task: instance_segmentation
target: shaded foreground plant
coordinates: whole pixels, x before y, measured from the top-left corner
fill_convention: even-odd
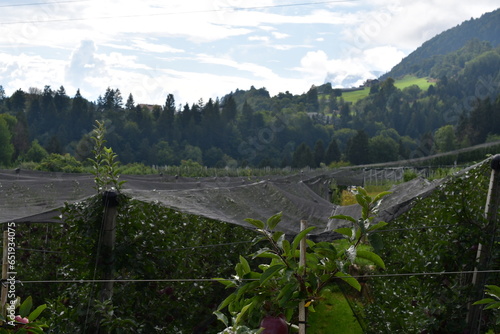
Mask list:
[[[470,303],[478,301],[474,294],[473,273],[477,265],[476,259],[478,242],[485,245],[491,242],[491,234],[483,233],[488,223],[484,215],[484,210],[491,172],[490,162],[486,160],[472,168],[450,177],[435,188],[431,194],[424,198],[418,198],[413,201],[411,210],[391,221],[391,228],[380,232],[384,241],[384,247],[381,254],[387,267],[384,277],[371,277],[370,286],[374,302],[366,305],[364,309],[365,318],[370,325],[367,332],[375,334],[396,333],[464,333],[468,327],[467,318]],[[499,333],[499,326],[495,327],[494,320],[495,309],[487,309],[482,312],[482,326],[485,330],[493,328],[493,332]],[[500,257],[500,247],[493,247],[490,269],[497,269]],[[500,274],[491,272],[485,284],[498,284]]]
[[[484,305],[484,309],[487,310],[492,309],[490,310],[495,310],[495,324],[500,326],[500,318],[499,314],[500,308],[500,287],[496,285],[485,285],[485,293],[490,296],[475,302],[474,305]]]
[[[41,305],[32,310],[33,306],[32,296],[28,296],[21,304],[21,298],[17,297],[14,301],[13,299],[6,308],[7,312],[7,316],[3,319],[3,314],[0,319],[3,323],[0,329],[0,334],[15,333],[21,334],[24,333],[44,333],[44,328],[49,327],[42,321],[37,321],[41,313],[47,308],[46,304]]]
[[[300,265],[300,243],[315,227],[306,228],[289,241],[283,232],[274,230],[283,217],[281,213],[272,216],[265,222],[253,219],[245,219],[256,228],[261,237],[256,242],[263,242],[263,246],[251,256],[251,261],[242,256],[235,267],[236,275],[231,279],[218,279],[225,287],[235,289],[219,306],[215,313],[227,328],[223,333],[239,333],[244,324],[254,328],[258,326],[261,317],[268,315],[275,316],[283,315],[290,324],[296,324],[299,304],[303,301],[309,311],[314,312],[314,305],[322,301],[321,293],[324,288],[339,280],[360,291],[361,285],[356,278],[349,274],[351,266],[361,260],[383,269],[385,265],[382,259],[367,246],[371,240],[377,249],[381,242],[373,232],[385,226],[385,222],[372,223],[380,201],[388,192],[379,193],[373,200],[363,188],[358,188],[356,198],[362,209],[361,218],[357,219],[349,216],[339,215],[331,218],[348,220],[353,225],[349,228],[340,228],[335,231],[345,236],[345,243],[307,241],[308,248],[306,253],[305,266]],[[269,263],[260,263],[254,271],[251,264],[261,258],[269,259]],[[228,316],[221,312],[226,307],[232,320],[232,326],[229,326]]]

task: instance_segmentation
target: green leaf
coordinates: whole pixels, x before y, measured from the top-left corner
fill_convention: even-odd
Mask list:
[[[368,251],[358,250],[357,253],[357,258],[360,258],[368,260],[372,262],[379,267],[383,269],[385,269],[385,265],[382,259],[376,254],[372,252]]]
[[[357,187],[356,189],[358,193],[366,198],[366,197],[370,197],[369,196],[366,190],[362,187]]]
[[[224,323],[225,326],[228,327],[228,320],[226,316],[226,315],[221,312],[217,311],[213,312],[214,315],[216,315],[217,319]]]
[[[242,256],[240,255],[239,257],[241,265],[242,265],[243,275],[240,276],[243,276],[251,271],[248,261]]]
[[[274,231],[272,238],[274,242],[278,243],[280,242],[279,240],[284,238],[285,234],[285,233],[280,231],[276,231],[275,233]]]
[[[267,221],[267,225],[268,229],[273,230],[274,230],[277,225],[281,220],[282,216],[282,212],[279,213],[274,215],[270,217]]]
[[[293,295],[293,294],[297,288],[297,284],[295,283],[289,283],[286,285],[281,289],[279,294],[277,298],[279,302],[279,306],[281,307],[285,307],[286,303],[290,300]]]
[[[234,287],[236,286],[234,282],[231,280],[230,280],[223,278],[213,278],[213,280],[215,280],[220,283],[226,286],[227,288]]]
[[[306,242],[309,247],[313,248],[316,244],[315,242],[309,239],[306,239]]]
[[[29,314],[32,307],[32,298],[30,295],[21,305],[19,309],[19,315],[22,317],[28,317]]]
[[[336,219],[347,220],[351,222],[356,223],[356,219],[353,218],[353,217],[345,215],[333,215],[335,216],[331,216],[330,219]]]
[[[282,243],[281,246],[286,257],[287,256],[291,256],[290,251],[291,250],[290,243],[289,241],[285,239]]]
[[[344,228],[339,228],[335,230],[334,231],[334,232],[345,235],[350,238],[352,237],[352,230],[351,228],[343,227]]]
[[[361,290],[361,286],[357,280],[347,273],[339,272],[335,274],[335,276],[341,279],[357,290],[359,291]]]
[[[335,254],[336,257],[337,251],[333,244],[329,242],[320,242],[316,244],[311,248],[315,251],[314,252],[321,254]]]
[[[369,206],[369,200],[367,200],[366,196],[363,195],[359,193],[355,195],[356,200],[358,204],[362,207],[363,207],[363,209]]]
[[[314,253],[306,253],[306,266],[314,271],[317,268],[320,261],[318,255]]]
[[[248,218],[247,218],[243,220],[251,224],[257,228],[259,229],[263,229],[265,228],[265,224],[262,221],[254,219]]]
[[[263,252],[259,252],[255,253],[254,258],[269,258],[274,259],[281,260],[281,259],[277,254],[273,253],[269,250]]]
[[[241,278],[245,275],[245,273],[243,267],[241,263],[237,263],[235,266],[236,275]]]
[[[235,293],[231,294],[225,299],[220,303],[217,309],[217,311],[219,311],[227,306],[233,302],[236,297]]]
[[[495,299],[491,298],[485,298],[483,299],[482,299],[473,303],[472,305],[477,305],[493,303],[495,302]]]
[[[495,285],[485,285],[486,291],[489,294],[495,296],[500,299],[500,287]]]
[[[31,322],[37,319],[41,312],[47,308],[47,305],[45,304],[38,306],[33,312],[32,311],[28,317],[29,321]]]
[[[252,306],[254,302],[253,300],[251,303],[246,305],[242,308],[240,313],[238,313],[238,314],[235,321],[234,325],[236,328],[245,314]]]
[[[308,233],[316,228],[315,226],[310,226],[312,227],[307,228],[296,235],[296,236],[293,241],[292,245],[291,250],[294,251],[296,250],[300,242]]]
[[[260,279],[260,284],[262,285],[275,275],[282,269],[286,268],[286,266],[282,264],[278,264],[270,267],[263,273]]]
[[[375,203],[381,199],[385,196],[391,194],[391,192],[387,191],[383,192],[382,192],[375,196],[375,197],[372,202]]]
[[[389,224],[383,221],[380,221],[380,222],[374,225],[370,226],[367,230],[368,232],[373,231],[381,228],[386,226],[387,225]]]
[[[500,302],[495,302],[491,304],[490,304],[484,308],[485,310],[488,309],[500,309]]]
[[[285,233],[280,231],[276,231],[278,232],[274,232],[272,236],[272,240],[278,244],[280,246],[285,237]]]

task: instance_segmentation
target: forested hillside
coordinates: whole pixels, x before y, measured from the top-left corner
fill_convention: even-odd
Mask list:
[[[381,77],[382,80],[391,77],[396,78],[411,74],[417,74],[421,76],[427,76],[431,75],[430,68],[430,64],[440,60],[444,55],[457,50],[463,47],[472,39],[476,39],[480,41],[487,41],[492,47],[496,47],[500,45],[500,8],[490,13],[486,13],[477,19],[471,19],[441,33],[429,40],[406,57],[390,71]]]
[[[412,73],[426,77],[430,84],[423,89],[416,85],[398,89],[393,78],[370,82],[370,95],[353,103],[344,101],[341,89],[333,89],[329,83],[311,87],[309,91],[296,96],[286,91],[273,96],[264,88],[237,89],[218,99],[177,106],[173,94],[166,94],[164,105],[137,105],[131,93],[125,98],[118,87],[109,88],[93,103],[77,92],[67,93],[62,85],[58,90],[46,85],[43,89],[31,88],[27,91],[19,89],[8,97],[0,85],[0,165],[6,167],[16,166],[28,162],[42,163],[41,168],[51,169],[51,160],[58,159],[79,166],[92,156],[90,133],[96,119],[106,123],[108,144],[117,153],[122,163],[140,163],[160,166],[193,163],[210,167],[317,167],[342,161],[357,164],[391,161],[419,157],[500,139],[500,47],[495,47],[491,40],[469,39],[463,46],[456,48],[458,38],[446,36],[477,37],[480,22],[485,22],[488,32],[498,31],[500,10],[475,19],[440,35],[422,46],[424,50],[437,43],[455,51],[423,58],[411,65]]]

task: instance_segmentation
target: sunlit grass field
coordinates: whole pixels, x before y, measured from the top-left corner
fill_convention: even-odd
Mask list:
[[[433,84],[432,80],[426,77],[427,78],[419,78],[415,76],[405,76],[404,78],[395,81],[394,85],[401,90],[405,88],[413,85],[417,85],[421,90],[427,90],[431,84]]]
[[[429,78],[419,78],[415,76],[410,76],[410,75],[395,81],[394,85],[401,90],[405,88],[413,85],[417,85],[421,90],[427,90],[430,85],[433,84]],[[346,92],[341,95],[345,102],[350,102],[354,103],[363,98],[368,96],[371,89],[367,87],[362,90],[354,91],[350,92]]]

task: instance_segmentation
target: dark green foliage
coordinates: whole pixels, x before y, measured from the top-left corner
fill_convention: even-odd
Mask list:
[[[218,324],[212,312],[227,292],[219,283],[208,281],[189,281],[195,279],[230,276],[239,254],[247,254],[250,250],[250,240],[255,236],[251,231],[237,226],[180,213],[159,205],[130,200],[123,196],[119,197],[115,251],[115,277],[122,279],[153,280],[140,282],[115,282],[112,304],[104,305],[95,301],[99,297],[101,286],[97,283],[77,283],[79,279],[90,280],[101,277],[100,264],[95,260],[103,214],[102,201],[98,195],[85,202],[66,206],[63,211],[64,223],[51,225],[20,225],[17,229],[17,239],[25,250],[19,251],[18,275],[33,280],[76,280],[76,283],[46,284],[26,284],[17,288],[20,295],[32,295],[37,304],[48,302],[48,308],[43,314],[52,331],[62,333],[87,333],[95,331],[96,314],[102,314],[107,322],[103,325],[109,329],[120,325],[129,327],[128,333],[153,333],[157,331],[169,333],[217,333]],[[55,253],[34,252],[27,249],[45,249]],[[106,319],[106,311],[114,308],[114,315]],[[110,333],[119,333],[115,329]]]
[[[488,41],[494,47],[500,45],[500,27],[498,23],[500,20],[500,8],[490,13],[487,13],[477,19],[471,19],[458,26],[445,31],[426,42],[402,61],[389,72],[382,77],[382,79],[391,77],[397,78],[411,73],[415,73],[415,69],[421,69],[420,76],[428,76],[432,67],[436,62],[435,58],[462,48],[470,39],[475,38],[481,41]]]
[[[464,333],[466,329],[466,320],[468,312],[468,303],[474,302],[472,293],[471,273],[458,274],[454,272],[474,271],[476,254],[478,242],[491,247],[491,236],[482,232],[486,222],[483,215],[490,175],[489,163],[485,163],[465,173],[462,177],[452,178],[425,200],[418,201],[411,211],[392,222],[388,231],[381,231],[385,246],[381,255],[386,263],[386,274],[431,273],[435,274],[400,276],[389,276],[371,279],[370,283],[375,301],[365,309],[369,326],[369,333],[420,333],[424,331],[435,333]],[[489,268],[494,269],[500,255],[497,248]],[[498,282],[499,275],[491,273],[488,279],[489,285]],[[491,320],[485,310],[484,316],[487,323],[484,329],[491,328]],[[441,272],[452,272],[451,274],[437,274]]]
[[[314,157],[312,152],[310,148],[306,143],[303,143],[299,145],[299,146],[293,154],[292,167],[297,168],[301,168],[309,166],[310,167],[314,167]]]
[[[306,96],[306,107],[308,112],[316,112],[319,110],[318,93],[317,88],[313,86],[307,93]]]
[[[27,161],[37,162],[41,162],[43,159],[47,158],[48,154],[46,150],[39,144],[37,140],[36,140],[32,142],[30,149],[29,149],[24,157]]]
[[[329,165],[330,163],[340,161],[341,159],[341,155],[336,139],[332,139],[329,144],[326,150],[325,155],[325,164]]]
[[[83,172],[82,164],[77,160],[73,157],[68,154],[63,155],[54,153],[50,154],[50,155],[43,159],[37,168],[39,170],[55,172],[79,173]]]
[[[393,139],[386,136],[380,135],[374,137],[369,140],[369,145],[370,161],[374,163],[380,162],[393,161],[399,160],[398,159],[399,144]]]
[[[321,163],[325,161],[325,151],[324,144],[322,140],[318,140],[315,144],[314,149],[314,153],[313,151],[314,157],[314,167],[319,167]]]
[[[484,100],[477,100],[475,104],[474,108],[468,117],[466,116],[462,118],[460,123],[458,126],[461,131],[458,134],[460,142],[467,141],[472,145],[484,143],[486,140],[488,135],[493,134],[500,134],[500,94],[495,102],[493,102],[488,98]]]
[[[14,147],[11,141],[12,135],[5,117],[0,117],[0,166],[10,166],[12,161],[12,157],[14,152]],[[8,114],[4,116],[9,116]]]
[[[348,161],[355,165],[370,163],[369,139],[367,135],[363,130],[359,130],[356,135],[349,140],[346,153],[346,157]]]

